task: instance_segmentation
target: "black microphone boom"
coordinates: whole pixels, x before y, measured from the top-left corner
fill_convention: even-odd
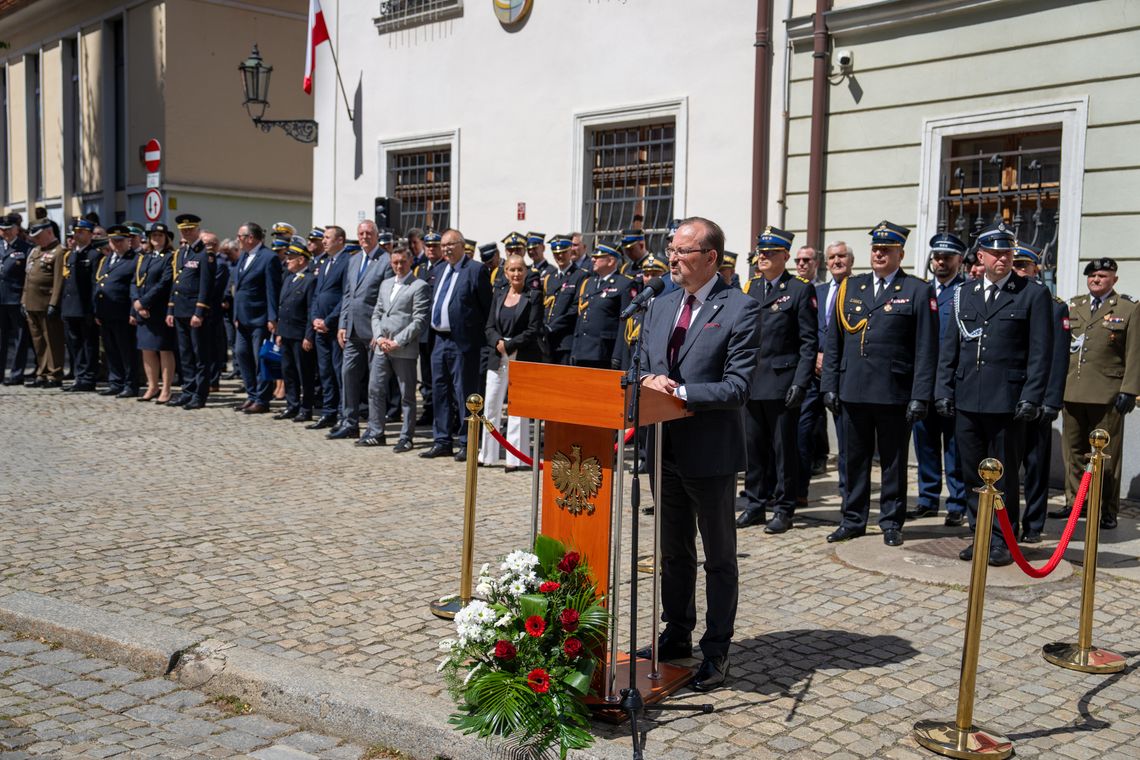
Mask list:
[[[661,293],[665,287],[664,283],[661,277],[654,277],[645,284],[645,289],[633,299],[633,301],[619,314],[619,319],[626,319],[643,309],[653,298]]]

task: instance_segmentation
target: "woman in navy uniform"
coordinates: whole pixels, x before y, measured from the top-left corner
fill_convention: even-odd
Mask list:
[[[136,254],[130,248],[130,233],[126,225],[112,225],[108,230],[111,251],[101,257],[95,269],[94,280],[93,312],[103,340],[108,370],[108,388],[99,394],[120,398],[136,398],[138,393],[136,329],[131,325],[131,285],[135,274]]]
[[[315,400],[316,376],[315,331],[308,317],[317,277],[309,268],[310,250],[299,242],[294,242],[286,248],[285,257],[287,272],[281,285],[275,341],[281,349],[281,361],[286,403],[286,409],[273,416],[275,420],[311,419]]]
[[[173,235],[166,223],[156,222],[149,225],[146,231],[146,252],[138,257],[135,267],[135,275],[130,288],[133,312],[132,320],[137,326],[137,341],[143,357],[143,364],[147,382],[147,390],[139,399],[164,404],[170,400],[174,367],[175,331],[166,325],[165,317],[173,280],[172,262],[173,250]]]

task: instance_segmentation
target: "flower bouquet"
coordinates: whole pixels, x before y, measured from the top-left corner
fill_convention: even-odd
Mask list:
[[[563,759],[568,750],[589,747],[594,740],[588,729],[589,710],[584,703],[598,659],[596,652],[605,636],[608,614],[597,598],[595,585],[578,553],[549,537],[539,535],[533,553],[514,551],[503,560],[498,579],[488,575],[488,564],[482,567],[475,593],[483,599],[473,600],[455,615],[456,638],[442,640],[439,647],[448,654],[439,665],[460,710],[449,721],[463,733],[509,740],[519,750],[537,758],[555,746]]]

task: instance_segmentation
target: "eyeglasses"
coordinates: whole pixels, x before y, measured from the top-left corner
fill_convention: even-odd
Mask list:
[[[669,257],[680,256],[684,256],[700,252],[705,252],[714,249],[709,249],[698,247],[684,249],[672,247],[667,247],[665,250],[665,254]]]
[[[447,249],[461,248],[463,245],[463,243],[445,243],[440,247]]]
[[[794,260],[798,264],[809,264],[815,260],[811,258],[798,258]]]

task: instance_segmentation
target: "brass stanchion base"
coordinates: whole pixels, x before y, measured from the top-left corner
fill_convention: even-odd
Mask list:
[[[440,618],[447,619],[454,619],[458,611],[459,611],[465,606],[459,597],[453,597],[443,600],[436,600],[430,603],[429,608],[432,614]]]
[[[954,720],[923,720],[916,723],[913,732],[914,739],[924,747],[940,755],[968,760],[995,759],[999,760],[1010,757],[1013,751],[1013,744],[1006,738],[973,725],[966,731],[959,729]]]
[[[639,557],[638,560],[638,572],[644,574],[648,574],[652,575],[655,571],[655,562],[652,554],[647,554]]]
[[[1122,671],[1127,663],[1124,657],[1112,652],[1094,647],[1084,650],[1076,643],[1052,643],[1045,645],[1042,649],[1042,654],[1045,660],[1053,664],[1067,669],[1089,673],[1112,673]]]

